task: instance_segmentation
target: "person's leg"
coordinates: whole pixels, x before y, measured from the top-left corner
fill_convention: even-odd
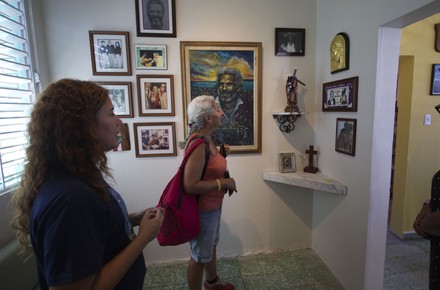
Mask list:
[[[202,282],[204,265],[203,263],[197,262],[192,258],[191,257],[187,267],[187,276],[188,286],[190,290],[200,290],[202,285]]]
[[[214,281],[217,277],[216,257],[216,247],[214,247],[211,261],[207,263],[204,265],[204,269],[206,274],[206,280],[209,281]]]

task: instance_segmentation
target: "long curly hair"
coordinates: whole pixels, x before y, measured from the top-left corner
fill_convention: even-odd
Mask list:
[[[97,113],[108,97],[108,91],[100,86],[92,82],[69,79],[62,79],[49,85],[41,94],[33,107],[28,128],[29,144],[26,150],[26,161],[24,171],[19,188],[13,194],[12,199],[15,209],[12,225],[17,231],[17,235],[21,244],[29,247],[29,216],[38,191],[45,179],[52,173],[60,169],[65,170],[82,180],[100,194],[104,202],[109,201],[103,175],[111,177],[110,170],[107,165],[106,152],[94,129]]]

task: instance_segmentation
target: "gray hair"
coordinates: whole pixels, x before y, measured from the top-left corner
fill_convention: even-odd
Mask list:
[[[187,114],[188,116],[188,135],[195,131],[204,127],[205,125],[205,116],[213,114],[215,111],[214,104],[213,106],[215,100],[213,96],[202,95],[193,99],[188,106]]]
[[[234,82],[237,86],[237,88],[239,88],[241,87],[243,82],[243,78],[241,73],[238,69],[231,67],[221,67],[217,73],[217,81],[219,81],[221,76],[225,74],[229,74],[234,76]]]

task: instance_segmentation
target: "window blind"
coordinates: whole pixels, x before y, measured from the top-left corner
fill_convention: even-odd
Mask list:
[[[24,0],[0,0],[0,194],[4,193],[18,185],[24,167],[25,157],[25,149],[28,141],[26,135],[26,131],[30,113],[35,97],[34,77],[31,62],[25,11],[25,5]]]

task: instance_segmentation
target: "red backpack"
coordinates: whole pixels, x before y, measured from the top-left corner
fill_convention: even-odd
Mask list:
[[[166,246],[180,245],[189,241],[196,237],[199,233],[200,229],[200,225],[198,207],[198,195],[186,194],[183,187],[183,173],[185,165],[190,155],[199,145],[204,143],[209,144],[205,138],[202,136],[196,139],[186,151],[181,164],[177,172],[167,185],[162,194],[157,207],[161,207],[165,209],[163,222],[159,231],[157,238],[159,245]],[[203,171],[202,178],[206,168],[208,159],[206,159]],[[206,145],[207,155],[209,159],[209,147]]]

